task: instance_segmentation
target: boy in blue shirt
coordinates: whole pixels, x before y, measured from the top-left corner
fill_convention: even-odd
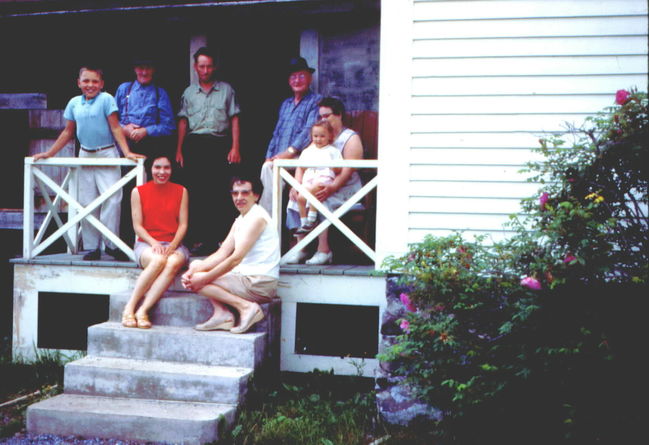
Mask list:
[[[117,142],[125,157],[134,161],[143,156],[130,151],[118,121],[118,109],[114,99],[110,94],[101,91],[104,85],[103,74],[99,68],[83,67],[79,71],[78,86],[83,94],[71,99],[67,105],[63,115],[66,121],[65,127],[55,142],[48,151],[34,155],[34,160],[44,159],[53,156],[72,140],[76,134],[81,146],[79,158],[119,158],[119,153],[114,142]],[[86,206],[121,178],[120,166],[113,167],[82,167],[79,177],[79,201],[81,205]],[[122,194],[121,188],[92,213],[115,234],[119,234],[120,206]],[[101,237],[99,231],[83,220],[82,227],[83,248],[90,251],[82,258],[86,260],[98,260],[101,256]],[[127,260],[126,255],[106,239],[106,253],[118,260]]]

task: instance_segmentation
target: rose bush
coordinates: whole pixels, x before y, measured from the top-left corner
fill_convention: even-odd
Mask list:
[[[582,128],[569,127],[566,133],[540,139],[541,161],[527,165],[533,181],[542,185],[537,196],[523,201],[523,212],[508,223],[516,234],[505,242],[486,245],[484,238],[469,242],[459,234],[438,238],[428,236],[402,257],[386,259],[386,264],[411,291],[400,296],[408,315],[399,321],[403,335],[378,358],[397,364],[396,373],[404,377],[422,399],[446,413],[434,429],[445,441],[465,444],[503,442],[527,433],[520,443],[570,441],[582,443],[622,443],[632,440],[638,432],[644,400],[639,396],[646,380],[638,361],[639,351],[644,350],[643,317],[647,310],[648,255],[647,174],[649,146],[649,123],[646,94],[634,90],[617,92],[614,106],[587,120]]]

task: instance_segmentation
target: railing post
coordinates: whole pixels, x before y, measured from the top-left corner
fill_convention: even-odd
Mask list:
[[[137,169],[136,182],[136,186],[139,186],[145,183],[146,177],[146,173],[144,167],[144,159],[140,158],[137,159],[137,164],[135,168]]]
[[[78,201],[78,180],[80,167],[70,166],[70,178],[68,192],[74,200]],[[68,252],[75,254],[78,252],[79,240],[79,224],[74,224],[68,231],[68,235],[71,241],[71,246],[68,246]],[[77,213],[77,209],[75,207],[68,204],[68,221],[75,217]]]
[[[282,231],[281,222],[281,210],[282,190],[280,174],[280,168],[276,162],[273,162],[273,178],[272,185],[273,189],[272,198],[272,215],[273,220],[277,226],[277,230],[280,237],[280,244]]]
[[[33,247],[34,225],[34,183],[32,173],[33,162],[31,158],[26,158],[24,166],[24,191],[23,214],[23,257],[31,260]]]

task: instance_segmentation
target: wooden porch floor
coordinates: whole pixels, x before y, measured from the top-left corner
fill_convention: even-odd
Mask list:
[[[292,264],[280,267],[280,275],[335,275],[358,276],[382,276],[383,272],[376,270],[372,265],[349,265],[345,264],[321,265]],[[15,264],[54,265],[86,266],[99,267],[138,268],[135,262],[127,261],[116,261],[104,254],[100,260],[96,261],[84,261],[81,254],[73,254],[61,253],[59,254],[42,255],[32,259],[16,258],[9,260]],[[195,257],[190,259],[202,258],[204,257]]]

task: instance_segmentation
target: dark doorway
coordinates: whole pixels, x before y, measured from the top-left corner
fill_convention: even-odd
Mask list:
[[[249,16],[246,19],[223,27],[219,27],[219,31],[209,35],[208,41],[220,56],[220,76],[235,88],[241,109],[241,139],[242,163],[245,167],[259,171],[264,160],[266,150],[277,120],[279,107],[282,101],[291,94],[284,68],[289,58],[299,52],[299,30],[268,22],[263,17]]]

